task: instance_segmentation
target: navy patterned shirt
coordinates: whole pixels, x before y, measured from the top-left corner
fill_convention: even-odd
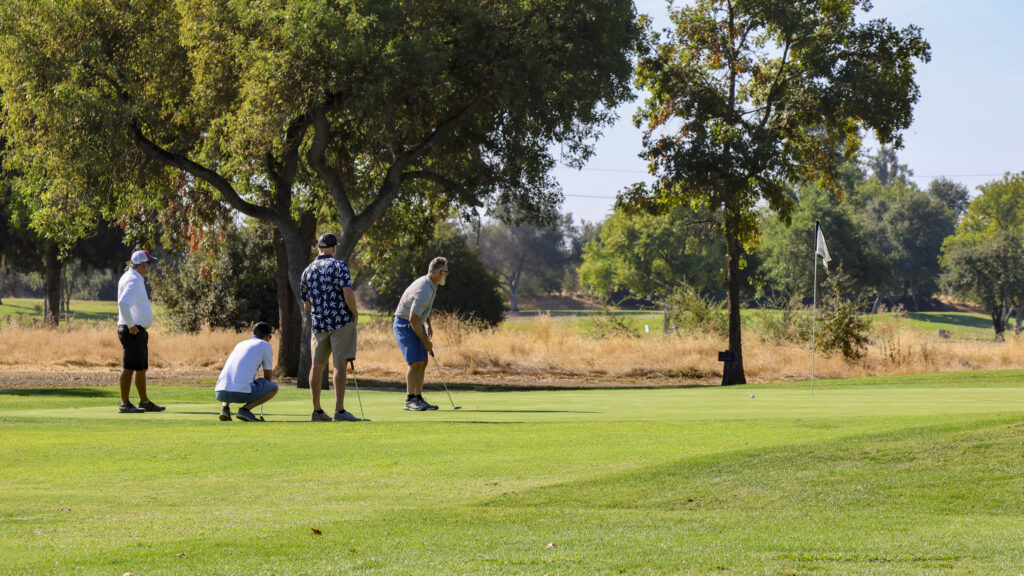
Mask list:
[[[346,262],[325,254],[317,257],[303,272],[300,283],[301,301],[310,301],[312,305],[312,331],[316,333],[333,331],[342,328],[352,320],[352,315],[344,300],[343,288],[352,287],[349,268]]]

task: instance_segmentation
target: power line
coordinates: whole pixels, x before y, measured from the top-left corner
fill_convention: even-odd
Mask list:
[[[580,194],[563,194],[563,196],[568,197],[579,198],[600,199],[604,199],[613,200],[617,198],[616,196],[591,195]]]
[[[649,175],[649,172],[643,170],[583,167],[579,169],[567,166],[558,166],[557,169],[594,172],[620,173]],[[908,177],[918,179],[923,178],[937,178],[941,177],[954,178],[989,177],[1000,177],[1005,173],[976,173],[972,174],[936,174],[914,175]]]

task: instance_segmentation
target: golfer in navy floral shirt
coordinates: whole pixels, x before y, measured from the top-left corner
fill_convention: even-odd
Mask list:
[[[359,421],[357,417],[344,409],[344,396],[346,384],[346,362],[354,360],[356,353],[356,326],[358,318],[358,311],[347,263],[334,257],[337,244],[336,236],[327,232],[320,237],[317,243],[319,255],[302,273],[300,285],[300,295],[305,307],[312,314],[312,351],[313,361],[309,378],[314,410],[311,419],[315,421],[332,421],[331,416],[323,411],[320,403],[321,377],[332,355],[334,359],[334,381],[336,399],[333,421]]]

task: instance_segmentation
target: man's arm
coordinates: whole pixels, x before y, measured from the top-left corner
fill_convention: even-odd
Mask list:
[[[432,343],[429,337],[425,331],[423,322],[416,313],[410,313],[409,319],[410,325],[419,338],[420,338],[428,352],[432,352]]]
[[[350,287],[347,286],[342,289],[345,302],[351,313],[353,321],[358,321],[358,308],[354,294],[354,290]]]
[[[137,301],[138,297],[137,289],[139,285],[138,281],[133,278],[128,281],[123,294],[122,294],[118,301],[118,307],[122,317],[124,318],[130,333],[134,335],[138,333],[138,329],[134,320],[131,314],[131,307]],[[144,291],[144,284],[142,288]]]
[[[274,371],[273,364],[273,348],[268,342],[263,354],[263,359],[262,364],[263,368],[264,378],[268,380],[273,380],[272,376]]]

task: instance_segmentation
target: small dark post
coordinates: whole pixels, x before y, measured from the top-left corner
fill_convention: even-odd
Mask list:
[[[718,354],[718,360],[723,363],[723,369],[722,386],[729,385],[729,370],[732,363],[735,359],[735,354],[730,350],[725,351],[720,351]]]

